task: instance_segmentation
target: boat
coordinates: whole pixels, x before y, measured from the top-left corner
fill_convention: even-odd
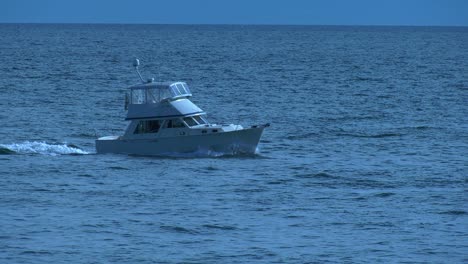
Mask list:
[[[138,69],[139,59],[135,59],[134,66],[142,82],[129,87],[126,95],[125,106],[127,112],[126,119],[129,123],[123,135],[99,137],[96,141],[96,150],[98,154],[107,153],[152,156],[170,155],[180,153],[197,153],[246,154],[255,154],[263,131],[269,124],[256,125],[245,127],[239,124],[215,124],[208,121],[207,114],[190,100],[192,94],[186,82],[179,81],[171,82],[155,82],[153,78],[144,81]]]

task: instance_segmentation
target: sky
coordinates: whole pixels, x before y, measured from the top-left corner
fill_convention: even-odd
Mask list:
[[[123,24],[127,23],[150,24],[275,24],[298,25],[401,25],[424,26],[468,26],[468,0],[164,0],[12,0],[0,0],[0,23],[116,23]]]

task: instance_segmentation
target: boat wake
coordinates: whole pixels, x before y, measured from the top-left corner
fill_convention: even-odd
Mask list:
[[[21,154],[37,154],[54,156],[59,155],[83,155],[90,154],[89,152],[85,151],[74,145],[68,144],[51,144],[44,142],[32,142],[26,141],[21,143],[5,144],[0,144],[0,155]]]

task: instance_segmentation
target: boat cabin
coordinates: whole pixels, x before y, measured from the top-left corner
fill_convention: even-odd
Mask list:
[[[127,137],[141,136],[155,134],[163,130],[167,130],[161,134],[172,133],[177,130],[179,134],[183,135],[182,130],[198,127],[205,127],[209,126],[209,122],[205,118],[206,113],[187,98],[192,96],[188,85],[184,82],[174,82],[168,83],[148,82],[148,83],[131,86],[126,98],[126,109],[128,109],[126,120],[132,121],[127,128],[125,135]]]

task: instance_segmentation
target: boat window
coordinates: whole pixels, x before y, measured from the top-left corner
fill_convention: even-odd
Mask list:
[[[189,126],[196,126],[197,124],[197,122],[191,117],[187,117],[185,118],[184,119],[184,120],[187,124]]]
[[[172,120],[168,120],[166,124],[166,128],[180,128],[185,127],[184,123],[179,119],[170,119]]]
[[[136,89],[131,91],[131,104],[141,104],[145,103],[145,95],[144,90],[138,89]]]
[[[198,124],[206,124],[206,121],[200,116],[193,116],[193,117],[196,121]]]
[[[161,89],[160,92],[160,98],[161,100],[172,97],[172,95],[170,91],[168,90],[170,89]]]
[[[147,89],[147,98],[146,103],[156,103],[160,101],[159,98],[159,90],[153,89]]]
[[[200,118],[206,123],[204,124],[209,124],[209,123],[205,117],[204,116],[200,116]]]
[[[181,94],[178,89],[174,84],[171,88],[171,89],[173,96],[179,96]]]
[[[181,83],[180,83],[176,84],[176,85],[181,95],[182,94],[186,94],[186,93],[185,89]]]
[[[187,94],[191,94],[191,92],[187,84],[186,83],[182,83],[182,84],[185,89],[185,93]]]
[[[179,82],[171,85],[170,86],[170,90],[172,94],[172,96],[191,96],[190,90],[186,84],[181,82]]]
[[[148,120],[144,121],[140,121],[137,126],[135,130],[134,134],[156,133],[159,131],[160,125],[161,125],[159,120]]]

